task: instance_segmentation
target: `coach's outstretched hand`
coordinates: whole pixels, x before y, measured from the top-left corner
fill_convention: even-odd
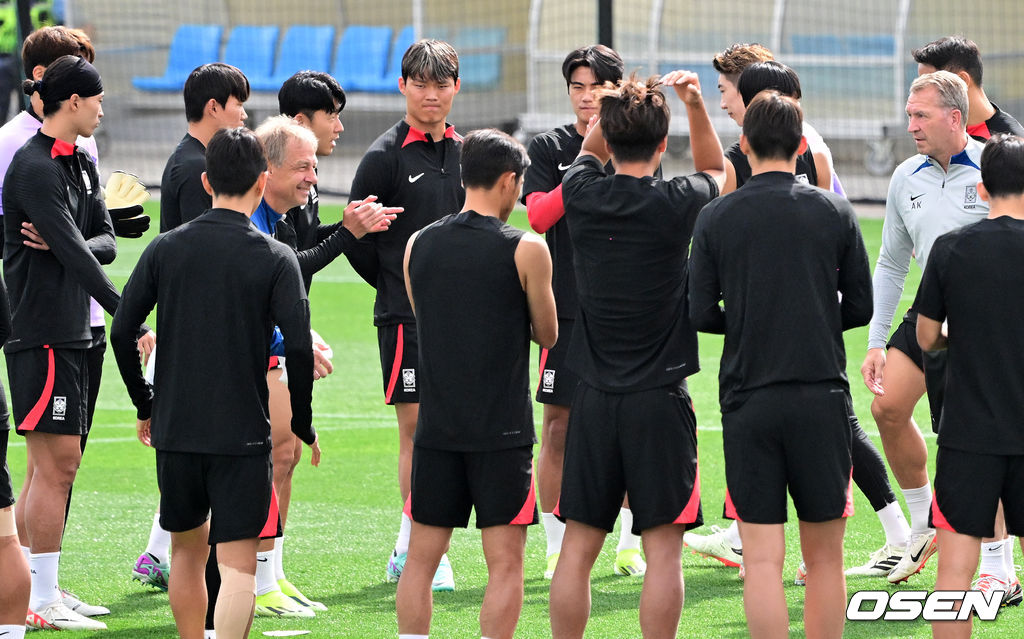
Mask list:
[[[369,233],[385,231],[389,228],[391,223],[405,208],[399,207],[386,207],[376,202],[377,196],[369,195],[366,199],[350,202],[346,207],[343,213],[342,224],[358,239]]]
[[[702,99],[701,89],[697,73],[685,70],[676,70],[668,73],[661,78],[661,83],[666,86],[670,86],[674,88],[679,98],[688,106],[696,106]]]
[[[111,175],[104,190],[107,209],[110,214],[115,235],[127,238],[139,238],[150,227],[150,217],[144,213],[142,205],[150,198],[150,194],[138,177],[122,171],[114,171]]]

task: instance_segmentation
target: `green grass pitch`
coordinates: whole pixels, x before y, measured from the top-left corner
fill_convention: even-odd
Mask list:
[[[395,638],[394,585],[384,583],[384,569],[397,532],[401,505],[396,482],[397,436],[394,411],[383,404],[376,332],[371,323],[373,290],[357,277],[342,258],[316,276],[311,295],[313,325],[334,348],[335,373],[314,386],[314,421],[320,433],[324,461],[319,469],[309,467],[307,450],[297,472],[286,547],[285,567],[291,581],[311,597],[324,602],[330,609],[311,620],[256,619],[252,637],[269,630],[310,629],[313,637]],[[108,350],[95,424],[76,484],[61,566],[61,584],[87,601],[108,606],[113,613],[104,619],[110,630],[97,636],[138,639],[176,636],[165,593],[145,589],[129,579],[133,562],[144,548],[157,500],[154,453],[135,441],[133,410]],[[741,583],[736,570],[683,551],[686,596],[679,637],[746,637]],[[719,525],[724,488],[724,470],[716,380],[722,339],[701,335],[701,372],[689,380],[698,419],[705,523]],[[487,577],[477,530],[455,530],[450,553],[458,590],[436,595],[432,630],[435,637],[479,637],[477,617]],[[593,573],[593,608],[587,636],[598,638],[638,637],[639,580],[611,575],[617,533],[611,535]],[[516,636],[526,638],[551,637],[548,616],[548,582],[543,579],[545,543],[541,526],[530,529],[526,563],[525,603]],[[856,492],[856,515],[849,519],[845,545],[846,566],[862,563],[885,539],[866,499]],[[866,345],[866,329],[847,332],[848,370],[858,417],[880,447],[869,409],[870,396],[860,380],[859,368]],[[802,635],[803,589],[791,584],[800,556],[793,512],[787,531],[786,594],[793,634]],[[930,637],[926,622],[847,622],[847,637]],[[1008,609],[994,622],[974,625],[977,637],[1021,636],[1023,610]],[[120,288],[154,230],[143,241],[119,240],[120,256],[107,270]],[[25,450],[21,438],[12,433],[9,460],[17,489],[24,472]],[[873,264],[881,235],[881,220],[865,220],[861,223]],[[866,589],[895,589],[882,579],[859,578],[847,580],[848,592]],[[931,588],[934,584],[935,560],[904,588]],[[900,310],[910,303],[920,273],[914,267]],[[338,220],[341,207],[323,207],[324,221]],[[915,418],[927,431],[927,406],[921,402]],[[517,211],[511,221],[525,226],[525,212]],[[933,465],[935,439],[926,433]],[[537,404],[534,417],[539,431],[540,410]],[[158,206],[148,205],[155,218]]]

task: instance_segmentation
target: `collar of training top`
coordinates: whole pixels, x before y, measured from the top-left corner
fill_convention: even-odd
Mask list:
[[[76,149],[76,145],[72,144],[60,139],[55,139],[51,149],[51,158],[54,159],[60,156],[68,156],[73,155]]]
[[[426,133],[410,125],[409,130],[405,139],[402,144],[402,148],[414,142],[427,142],[429,141]],[[462,137],[455,132],[455,127],[452,125],[448,125],[444,133],[444,138],[452,139],[462,142]]]

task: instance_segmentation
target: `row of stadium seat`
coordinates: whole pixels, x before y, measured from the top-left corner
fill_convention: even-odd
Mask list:
[[[161,76],[133,77],[132,83],[139,91],[176,92],[182,90],[189,73],[196,67],[209,62],[222,61],[240,68],[247,76],[254,91],[277,91],[285,80],[297,71],[306,69],[330,72],[347,91],[397,93],[402,56],[414,38],[413,26],[406,26],[392,39],[393,29],[387,26],[351,25],[345,29],[331,58],[335,31],[333,26],[294,25],[288,28],[277,47],[280,27],[243,25],[233,27],[221,56],[219,50],[224,29],[219,25],[183,25],[178,28],[170,45],[165,73]],[[464,86],[478,89],[496,87],[500,81],[501,61],[500,47],[505,42],[505,28],[465,27],[456,32],[453,42],[457,48],[477,49],[482,52],[460,56],[460,73]]]

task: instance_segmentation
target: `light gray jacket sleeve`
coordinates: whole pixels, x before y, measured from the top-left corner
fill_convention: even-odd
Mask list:
[[[881,248],[873,276],[873,291],[874,311],[870,324],[868,343],[868,348],[884,348],[887,341],[894,316],[900,301],[914,248],[912,239],[904,223],[898,204],[901,200],[903,177],[899,172],[891,180],[887,196],[885,217],[883,225]]]

